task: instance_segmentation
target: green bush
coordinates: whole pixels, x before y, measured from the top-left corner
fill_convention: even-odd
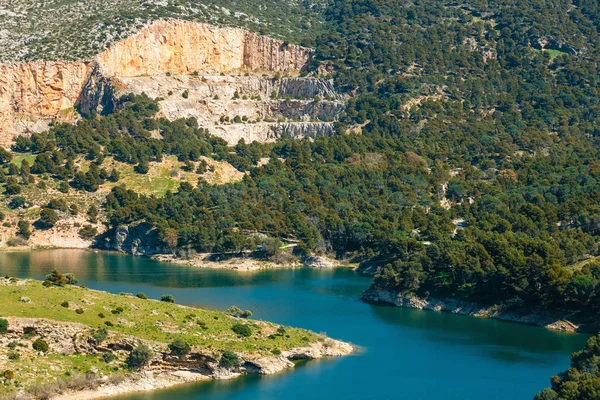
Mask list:
[[[173,295],[169,294],[168,294],[161,296],[161,301],[171,303],[175,303],[175,299]]]
[[[127,364],[130,369],[140,369],[147,365],[151,360],[153,356],[152,350],[148,346],[141,342],[129,355],[127,360]]]
[[[15,378],[15,372],[12,370],[5,370],[2,375],[6,379],[11,380]]]
[[[32,344],[33,349],[40,352],[44,352],[45,353],[49,351],[49,347],[48,343],[44,340],[40,338],[37,338]]]
[[[31,235],[30,224],[28,221],[24,220],[19,220],[18,223],[18,227],[17,234],[27,240],[29,239]]]
[[[5,319],[0,319],[0,334],[4,334],[7,333],[9,324],[8,325],[8,321]]]
[[[49,208],[42,208],[40,215],[39,222],[42,227],[47,228],[45,229],[51,228],[58,222],[59,218],[57,214],[53,209]]]
[[[148,296],[146,294],[142,293],[139,293],[135,296],[141,299],[148,299]]]
[[[169,343],[169,348],[172,354],[179,357],[182,357],[190,353],[191,349],[191,346],[182,339],[180,338],[176,338],[170,345]]]
[[[66,273],[64,276],[66,280],[66,283],[70,285],[77,285],[78,281],[78,280],[73,273]]]
[[[16,361],[20,359],[20,354],[18,352],[12,351],[8,353],[8,359],[12,361]]]
[[[101,344],[108,337],[108,333],[107,329],[103,328],[99,328],[94,331],[93,332],[91,336],[93,340],[96,344]]]
[[[63,301],[61,304],[62,307],[67,308],[69,307],[69,302],[67,301]]]
[[[46,276],[46,281],[47,281],[54,285],[59,286],[65,286],[67,283],[67,278],[61,273],[57,270],[53,269],[51,273],[47,275]]]
[[[199,321],[201,320],[197,321],[197,324],[201,329],[206,330],[208,329],[208,326],[206,322],[204,321]]]
[[[101,312],[101,313],[98,314],[98,317],[103,319],[104,317],[105,319],[105,314]]]
[[[244,337],[248,337],[252,335],[252,327],[247,324],[243,324],[237,323],[232,326],[231,330],[235,333],[239,335]]]
[[[83,314],[84,312],[85,311],[81,308],[79,308],[74,311],[78,314]]]
[[[83,239],[86,240],[90,240],[94,238],[98,233],[98,232],[97,228],[93,227],[94,226],[87,224],[89,225],[85,225],[78,231],[78,235]]]
[[[220,361],[220,365],[225,368],[231,368],[237,366],[239,363],[239,358],[236,353],[233,352],[229,350],[224,350],[221,357]]]
[[[102,360],[106,363],[110,363],[116,359],[116,358],[115,354],[111,352],[107,352],[102,355]]]

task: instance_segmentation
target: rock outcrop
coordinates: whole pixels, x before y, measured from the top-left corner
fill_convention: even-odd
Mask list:
[[[183,383],[211,379],[229,379],[248,374],[271,375],[294,367],[294,360],[344,356],[352,353],[354,349],[351,344],[321,336],[318,341],[309,343],[304,346],[282,351],[277,355],[262,355],[252,352],[236,354],[239,358],[235,365],[227,368],[223,367],[214,353],[206,349],[193,348],[189,354],[179,357],[172,354],[167,344],[145,340],[113,331],[108,331],[105,338],[100,342],[93,337],[94,329],[82,324],[38,318],[23,318],[7,317],[9,329],[4,335],[0,336],[0,344],[5,348],[10,347],[8,343],[20,343],[18,353],[33,358],[39,355],[32,347],[33,338],[42,337],[48,345],[47,353],[65,356],[76,354],[99,355],[110,353],[120,362],[141,342],[147,345],[152,351],[153,356],[147,365],[141,370],[113,379],[94,370],[86,372],[87,382],[94,380],[94,384],[76,386],[65,385],[61,388],[51,384],[47,385],[45,391],[52,394],[51,398],[66,399],[93,399],[140,391],[145,391],[163,388]],[[24,391],[21,398],[29,398]]]
[[[154,227],[147,223],[143,222],[139,222],[128,226],[122,226],[109,231],[104,235],[98,239],[96,245],[104,249],[122,252],[133,255],[142,256],[152,256],[156,254],[163,254],[169,252],[169,249],[165,248],[159,239],[157,231]]]
[[[74,108],[85,84],[93,68],[93,62],[78,62],[68,63],[60,62],[39,62],[27,64],[0,65],[0,138],[5,141],[23,132],[38,132],[46,129],[50,121],[71,122],[79,118]]]
[[[196,117],[202,127],[215,128],[220,119],[226,117],[232,120],[236,117],[263,122],[262,127],[244,123],[232,127],[215,129],[215,133],[233,144],[242,137],[251,140],[274,140],[285,131],[292,136],[330,134],[333,130],[330,122],[336,120],[344,105],[342,97],[337,94],[331,81],[313,78],[293,77],[309,67],[313,56],[313,50],[239,29],[218,27],[193,22],[172,20],[157,22],[134,35],[111,46],[93,60],[77,62],[45,62],[5,65],[0,65],[0,142],[5,144],[20,134],[44,131],[52,121],[73,122],[79,118],[78,110],[84,115],[96,112],[102,114],[113,110],[116,98],[123,93],[147,93],[151,98],[161,97],[161,110],[167,118]],[[276,124],[270,121],[281,120],[287,124],[317,122],[326,125],[313,127]],[[276,79],[279,74],[291,77]]]
[[[313,50],[290,44],[236,28],[221,28],[199,23],[184,21],[157,22],[129,38],[115,44],[97,57],[103,73],[107,76],[129,77],[161,74],[167,72],[174,74],[208,73],[217,74],[235,71],[281,73],[297,73],[306,68],[311,61]]]

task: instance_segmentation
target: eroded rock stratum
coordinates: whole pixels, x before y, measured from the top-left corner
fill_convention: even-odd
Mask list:
[[[147,94],[153,98],[160,98],[161,113],[167,118],[196,117],[200,125],[234,145],[239,139],[265,141],[274,140],[286,133],[292,137],[326,135],[333,131],[333,123],[344,107],[343,97],[336,93],[330,80],[299,76],[312,62],[313,50],[255,34],[241,29],[216,27],[204,24],[184,21],[161,21],[108,48],[92,60],[69,62],[41,62],[0,65],[0,138],[5,144],[18,135],[45,130],[50,122],[75,122],[83,114],[110,110],[119,96],[126,93]]]

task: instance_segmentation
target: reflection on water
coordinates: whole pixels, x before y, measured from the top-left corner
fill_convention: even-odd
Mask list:
[[[259,271],[241,272],[222,270],[212,270],[188,268],[159,262],[143,257],[135,257],[114,253],[97,252],[72,249],[63,250],[39,250],[30,252],[10,253],[0,253],[0,273],[20,275],[38,278],[42,278],[54,268],[58,269],[62,272],[70,272],[75,274],[80,281],[96,281],[147,284],[166,287],[204,287],[237,286],[260,284],[272,280]]]
[[[254,318],[312,329],[359,345],[365,350],[355,356],[302,363],[294,372],[265,377],[250,376],[228,381],[211,381],[155,392],[122,397],[127,400],[269,399],[288,400],[303,398],[328,399],[489,400],[531,399],[536,391],[547,385],[550,376],[568,367],[570,353],[584,346],[586,335],[563,334],[531,326],[434,312],[364,304],[359,299],[361,292],[368,287],[370,280],[346,269],[326,270],[301,269],[240,272],[189,268],[156,262],[145,258],[74,250],[50,250],[27,253],[0,253],[0,275],[42,278],[54,268],[73,273],[89,287],[114,292],[145,293],[153,299],[170,292],[182,304],[224,309],[234,304],[253,311]]]

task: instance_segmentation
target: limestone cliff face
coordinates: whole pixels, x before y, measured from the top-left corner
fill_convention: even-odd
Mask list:
[[[85,83],[92,69],[92,62],[75,62],[71,63],[57,62],[37,62],[28,64],[0,65],[0,138],[5,142],[23,131],[41,131],[45,129],[49,121],[72,121],[77,118],[74,107]]]
[[[234,71],[256,71],[290,73],[297,73],[307,66],[312,56],[312,50],[273,39],[235,28],[220,28],[204,24],[184,21],[159,22],[123,41],[117,43],[97,57],[104,75],[126,77],[162,74],[168,72],[173,74],[210,73],[228,73]]]
[[[318,121],[328,124],[317,127],[288,125],[296,132],[310,131],[311,135],[331,130],[330,122],[336,119],[343,106],[342,98],[335,92],[331,81],[311,78],[293,77],[274,79],[273,74],[295,75],[308,67],[313,55],[313,50],[234,28],[224,28],[186,21],[161,21],[112,46],[93,60],[67,63],[58,61],[26,64],[0,65],[0,143],[5,145],[20,134],[45,130],[51,121],[72,122],[80,117],[75,108],[83,114],[110,112],[118,95],[129,92],[146,93],[151,97],[162,97],[161,108],[166,117],[173,119],[183,116],[196,116],[200,124],[210,129],[222,117],[244,117],[259,121],[284,119],[288,123]],[[242,137],[249,139],[275,138],[281,135],[282,125],[272,127],[263,124],[257,129],[239,126],[215,130],[231,143]],[[309,104],[316,96],[329,99],[321,103]],[[239,96],[255,99],[232,101],[236,91]],[[282,97],[302,100],[293,102],[276,101]],[[185,101],[180,94],[190,92],[189,99]]]

